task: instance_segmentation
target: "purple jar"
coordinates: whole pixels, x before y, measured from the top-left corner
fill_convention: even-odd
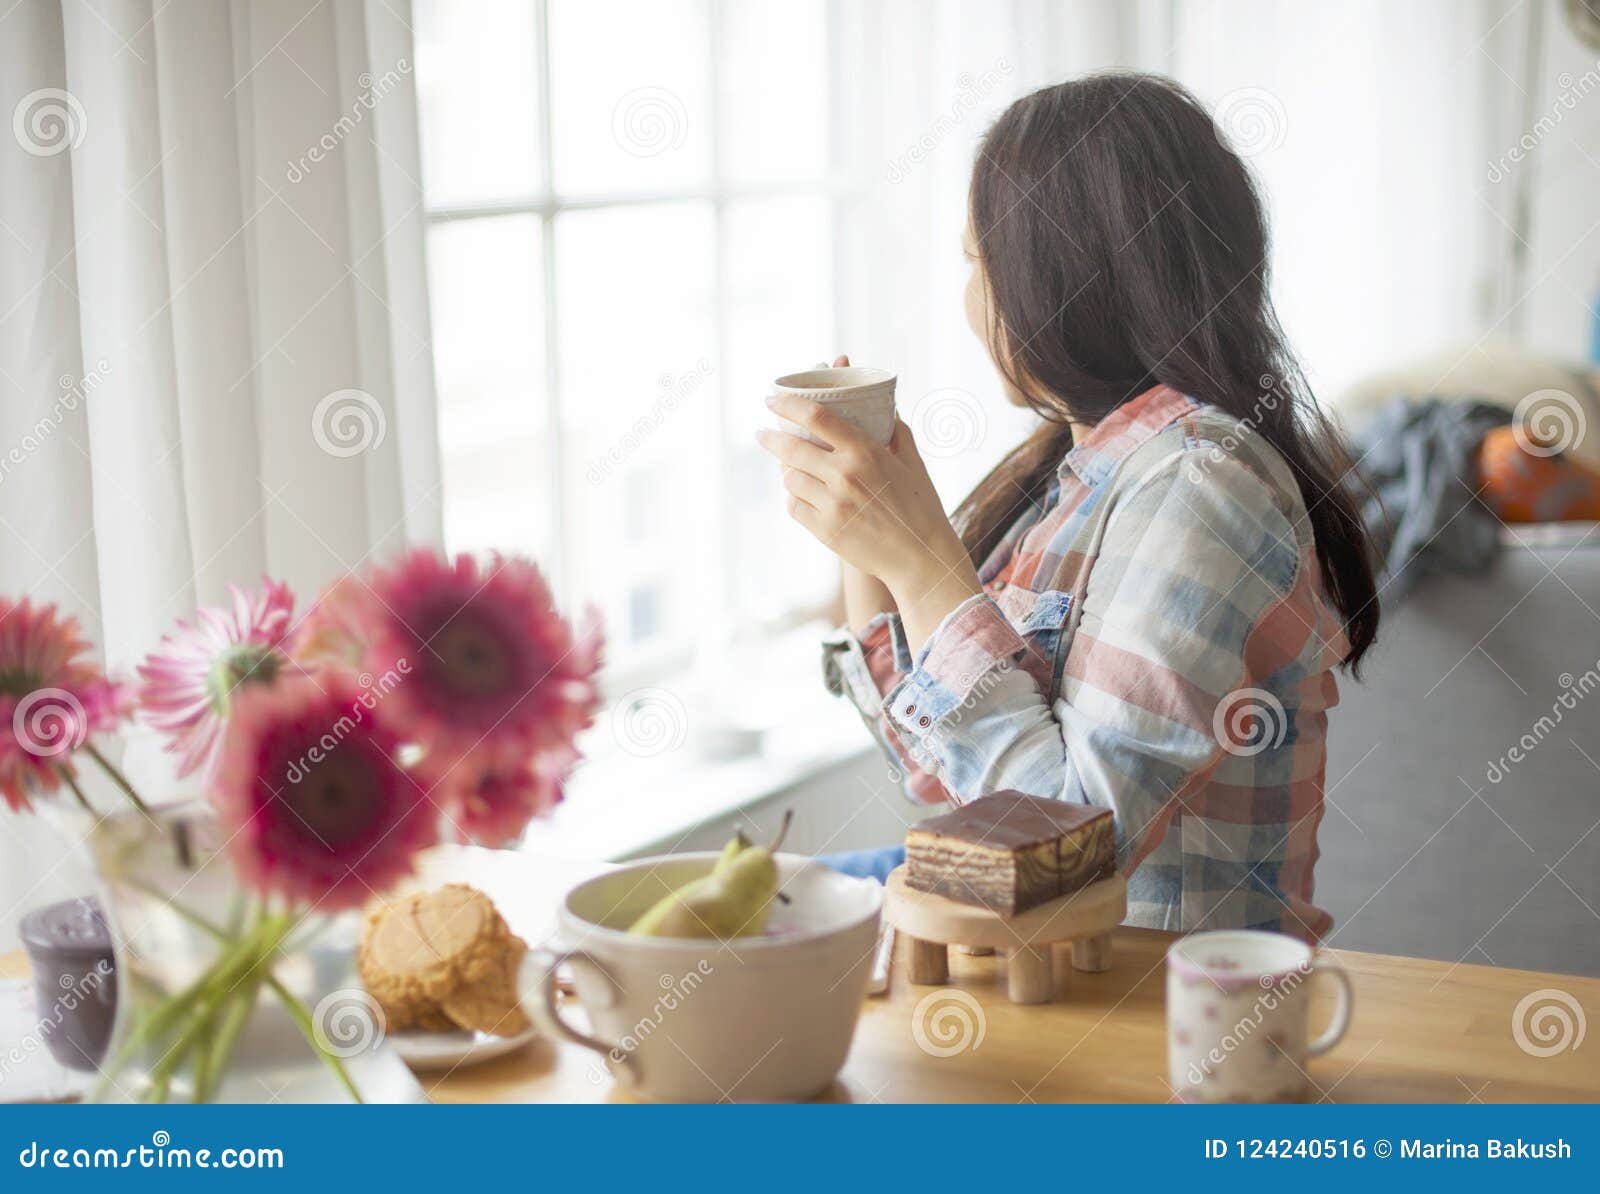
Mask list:
[[[21,920],[20,935],[31,964],[35,988],[38,1020],[36,1034],[45,1040],[53,1057],[62,1065],[77,1070],[93,1071],[104,1057],[113,1026],[116,1003],[116,981],[110,933],[101,908],[94,898],[78,898],[33,910]]]

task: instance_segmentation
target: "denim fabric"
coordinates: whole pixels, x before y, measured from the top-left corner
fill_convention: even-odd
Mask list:
[[[902,845],[837,853],[820,856],[818,860],[836,871],[856,877],[876,879],[880,883],[885,882],[888,874],[905,861],[905,850]]]

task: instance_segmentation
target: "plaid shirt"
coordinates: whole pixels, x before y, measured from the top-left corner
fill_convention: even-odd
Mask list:
[[[1130,924],[1176,930],[1244,927],[1278,929],[1315,941],[1331,928],[1331,916],[1311,903],[1323,798],[1327,712],[1338,700],[1333,670],[1347,649],[1340,618],[1324,597],[1312,532],[1297,485],[1283,458],[1247,425],[1166,387],[1155,387],[1114,411],[1067,454],[1042,501],[1025,510],[979,572],[985,591],[953,610],[913,658],[896,614],[879,615],[860,638],[841,633],[824,650],[829,688],[850,696],[920,801],[960,803],[1005,788],[1108,808],[1115,813],[1120,865],[1129,878]]]

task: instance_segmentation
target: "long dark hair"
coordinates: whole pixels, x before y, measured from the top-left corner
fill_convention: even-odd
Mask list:
[[[1110,72],[1046,88],[1013,102],[985,136],[973,172],[969,201],[971,225],[989,291],[991,349],[1001,371],[1046,422],[980,483],[957,511],[956,524],[975,564],[981,565],[1028,502],[1039,501],[1072,439],[1065,422],[1095,423],[1132,397],[1161,382],[1237,417],[1272,444],[1296,475],[1314,533],[1324,588],[1345,624],[1352,666],[1374,641],[1378,620],[1372,549],[1348,485],[1349,457],[1314,401],[1277,321],[1269,296],[1266,228],[1261,201],[1244,163],[1221,141],[1210,117],[1192,95],[1168,78]]]

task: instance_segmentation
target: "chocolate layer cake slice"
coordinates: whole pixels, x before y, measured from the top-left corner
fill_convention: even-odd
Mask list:
[[[1115,872],[1114,820],[1110,811],[1080,804],[1038,798],[1014,791],[1004,791],[980,798],[949,813],[919,823],[907,833],[907,886],[1011,916],[1076,890]]]

